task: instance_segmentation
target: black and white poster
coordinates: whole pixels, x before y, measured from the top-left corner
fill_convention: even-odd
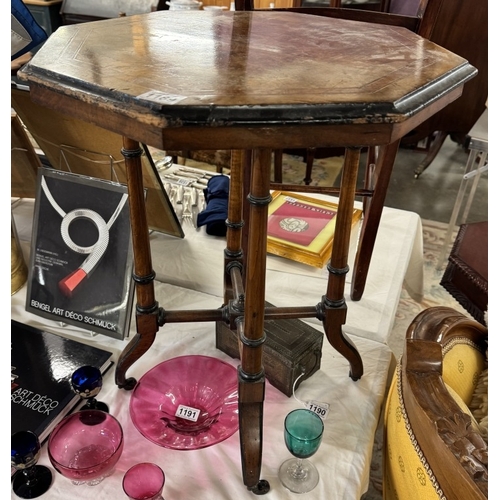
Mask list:
[[[70,324],[115,338],[122,339],[128,335],[134,293],[132,276],[133,260],[127,188],[121,184],[46,168],[39,168],[33,228],[26,307],[26,311],[60,322]]]

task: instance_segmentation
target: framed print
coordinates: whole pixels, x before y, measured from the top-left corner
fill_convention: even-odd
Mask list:
[[[276,255],[319,268],[324,267],[330,258],[333,244],[333,239],[338,205],[333,203],[294,193],[276,191],[272,194],[273,199],[269,207],[268,218],[267,252]],[[360,219],[362,214],[361,210],[353,208],[353,227]]]
[[[38,171],[38,182],[34,213],[26,307],[26,311],[57,321],[70,324],[115,338],[122,339],[128,335],[134,292],[132,275],[133,267],[133,257],[127,189],[125,185],[42,167]]]

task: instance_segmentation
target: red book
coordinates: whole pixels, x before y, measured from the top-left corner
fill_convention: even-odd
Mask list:
[[[288,197],[284,203],[275,211],[269,216],[268,225],[268,236],[279,238],[291,243],[303,246],[309,246],[330,221],[334,218],[336,211],[331,210]]]

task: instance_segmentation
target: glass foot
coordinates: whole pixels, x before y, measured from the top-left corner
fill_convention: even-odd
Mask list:
[[[51,485],[52,479],[52,474],[49,468],[42,465],[33,465],[33,471],[28,478],[22,471],[18,471],[14,474],[13,481],[13,491],[19,498],[30,499],[35,498],[44,494],[48,490]]]
[[[78,486],[78,485],[82,485],[95,486],[99,484],[105,479],[110,476],[115,472],[115,468],[114,467],[108,471],[104,473],[100,476],[93,479],[81,480],[77,480],[73,479],[71,480],[72,484]]]
[[[310,461],[303,459],[301,461],[295,458],[288,459],[280,467],[278,475],[281,482],[286,488],[295,493],[305,493],[314,489],[317,485],[319,481],[319,474],[315,466]]]

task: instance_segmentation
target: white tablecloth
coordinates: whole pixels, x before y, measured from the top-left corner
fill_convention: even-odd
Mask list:
[[[363,359],[365,373],[361,379],[355,382],[348,377],[349,367],[348,362],[325,341],[320,370],[299,386],[295,394],[299,400],[315,400],[331,404],[326,422],[323,441],[319,450],[311,459],[318,467],[321,479],[316,489],[302,498],[309,499],[357,499],[367,489],[373,440],[382,404],[391,355],[388,347],[375,341],[351,336]],[[128,412],[131,392],[118,389],[114,383],[114,370],[110,370],[104,377],[104,386],[98,399],[107,402],[111,412],[123,425],[125,440],[124,452],[118,463],[116,472],[97,486],[75,486],[52,469],[44,446],[39,463],[49,465],[54,472],[54,483],[45,498],[67,500],[75,496],[81,499],[122,499],[121,481],[126,470],[137,462],[152,461],[161,466],[166,475],[164,499],[176,498],[186,500],[214,500],[255,499],[255,495],[247,491],[242,480],[238,431],[226,440],[209,448],[193,451],[181,451],[162,448],[144,438],[133,425]],[[151,368],[166,359],[185,354],[202,354],[223,359],[236,367],[238,362],[215,348],[215,325],[208,323],[170,324],[160,330],[152,347],[128,370],[127,375],[139,378]],[[295,398],[289,398],[266,382],[266,395],[264,407],[263,454],[261,477],[270,481],[271,491],[264,497],[270,500],[292,499],[297,497],[281,486],[277,477],[277,471],[281,462],[290,457],[283,440],[283,420],[288,412],[301,406]],[[99,335],[92,337],[87,333],[72,327],[64,327],[24,311],[25,287],[13,297],[12,318],[33,325],[113,351],[115,362],[126,342]],[[161,283],[156,283],[156,296],[171,308],[182,308],[186,302],[201,308],[218,307],[222,300],[218,297]]]
[[[321,448],[311,459],[318,467],[321,479],[314,491],[300,496],[305,499],[357,499],[367,490],[373,441],[385,392],[387,376],[391,360],[391,353],[385,342],[391,328],[404,277],[418,291],[422,263],[420,219],[414,213],[385,209],[364,298],[359,302],[348,301],[348,319],[344,331],[356,345],[364,363],[364,376],[354,383],[350,378],[348,362],[325,341],[320,370],[298,387],[296,395],[300,401],[316,400],[330,404],[330,412],[325,423],[325,432]],[[180,498],[187,500],[255,499],[255,495],[247,491],[242,482],[238,432],[216,446],[194,451],[181,451],[162,448],[144,438],[135,428],[130,419],[128,409],[131,392],[118,389],[114,383],[114,369],[104,376],[104,386],[99,398],[109,404],[110,410],[122,423],[125,434],[125,447],[115,473],[97,486],[75,486],[54,471],[54,484],[42,498],[66,500],[76,495],[82,499],[113,499],[122,498],[121,481],[126,470],[139,461],[153,461],[162,467],[166,475],[164,498]],[[171,309],[220,307],[222,300],[222,250],[225,244],[223,239],[206,236],[203,231],[186,228],[186,239],[180,240],[156,233],[152,235],[153,263],[158,279],[155,286],[156,297],[162,307]],[[215,326],[210,323],[188,323],[162,326],[153,345],[126,373],[138,379],[151,368],[166,359],[185,354],[201,354],[222,358],[237,367],[238,362],[215,348]],[[300,406],[299,401],[288,397],[266,382],[262,468],[261,477],[270,481],[271,490],[265,497],[271,500],[297,498],[279,483],[277,471],[281,462],[290,457],[283,440],[283,420],[288,412]],[[325,290],[326,271],[293,264],[276,257],[269,257],[266,298],[275,305],[316,304]],[[12,297],[11,318],[111,350],[116,361],[127,342],[100,335],[93,336],[81,329],[56,323],[25,311],[26,286]],[[27,257],[31,235],[32,200],[22,200],[13,210],[19,237]],[[50,465],[44,445],[40,463]],[[135,330],[135,319],[131,327],[132,335]]]

